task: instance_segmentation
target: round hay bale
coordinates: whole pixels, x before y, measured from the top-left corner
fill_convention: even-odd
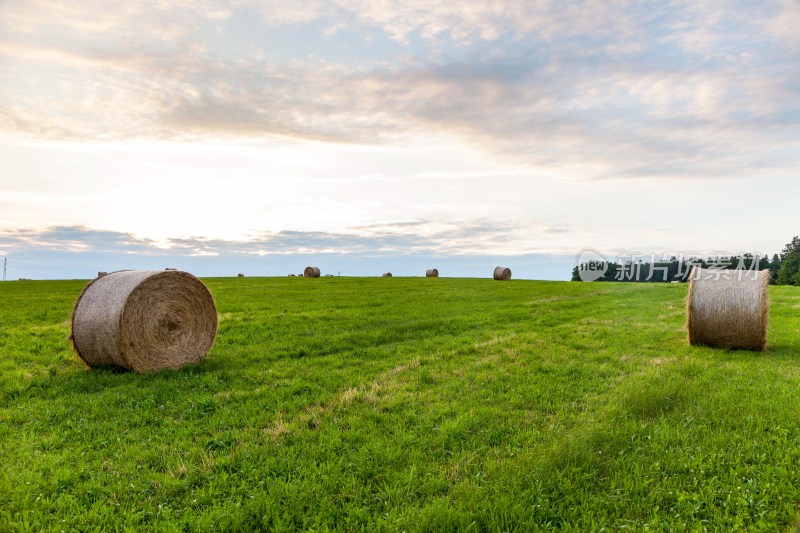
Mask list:
[[[510,268],[504,267],[499,266],[494,269],[493,275],[493,279],[496,280],[507,281],[511,279],[512,274]]]
[[[305,268],[303,273],[303,277],[310,278],[319,278],[320,276],[320,268],[316,267],[309,266]]]
[[[107,275],[107,272],[103,271],[99,271],[97,274],[97,276],[98,278]]]
[[[392,273],[391,272],[387,272],[382,274],[382,277],[392,277]]]
[[[426,277],[438,277],[439,275],[438,269],[434,268],[432,269],[430,269],[426,270]]]
[[[237,277],[241,278],[245,277],[243,273],[238,273]]]
[[[688,339],[690,345],[705,345],[725,348],[761,351],[766,347],[768,324],[768,295],[769,271],[709,270],[694,266],[691,271],[686,304]]]
[[[72,320],[72,341],[77,354],[91,367],[113,366],[141,373],[169,368],[174,369],[200,362],[210,350],[217,332],[217,311],[211,294],[200,280],[185,271],[118,271],[96,279],[87,285],[74,306]]]

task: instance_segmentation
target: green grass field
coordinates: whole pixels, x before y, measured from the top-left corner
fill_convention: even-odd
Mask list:
[[[0,531],[123,530],[137,531],[356,530],[416,531],[573,530],[794,530],[800,498],[800,288],[771,287],[770,347],[764,354],[688,347],[683,329],[686,285],[382,278],[236,278],[206,280],[220,312],[219,334],[209,357],[198,367],[147,375],[88,369],[71,353],[69,313],[85,281],[0,282]]]

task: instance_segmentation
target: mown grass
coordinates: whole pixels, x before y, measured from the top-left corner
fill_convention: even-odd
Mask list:
[[[764,354],[688,347],[683,329],[685,286],[665,284],[602,284],[451,279],[237,278],[206,280],[222,316],[216,343],[206,361],[197,367],[148,375],[85,369],[70,351],[69,312],[85,282],[0,282],[0,531],[121,530],[192,531],[291,530],[483,531],[488,530],[781,530],[795,527],[800,483],[800,289],[788,287],[771,288],[770,347]]]

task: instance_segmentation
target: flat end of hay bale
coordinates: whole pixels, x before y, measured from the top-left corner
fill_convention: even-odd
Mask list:
[[[72,325],[72,342],[78,356],[91,367],[112,366],[141,373],[166,369],[175,369],[200,362],[210,350],[217,332],[217,313],[213,298],[203,283],[188,272],[171,271],[121,271],[93,280],[80,295],[73,310]]]
[[[493,280],[507,281],[511,279],[512,274],[510,268],[499,266],[494,269],[493,274]]]

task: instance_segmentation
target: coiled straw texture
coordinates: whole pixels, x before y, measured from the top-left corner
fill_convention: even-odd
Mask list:
[[[77,354],[91,367],[112,366],[141,373],[169,369],[175,369],[202,361],[212,346],[217,330],[217,313],[213,298],[204,284],[189,273],[173,270],[160,271],[118,271],[96,279],[83,290],[74,307],[72,321],[72,341]]]
[[[303,273],[303,277],[310,278],[319,278],[320,276],[320,269],[317,267],[309,266],[305,268]]]

